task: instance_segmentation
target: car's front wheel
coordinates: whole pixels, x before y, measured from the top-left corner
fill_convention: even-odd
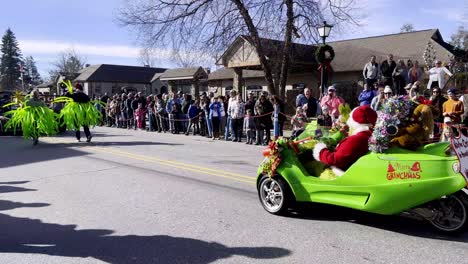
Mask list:
[[[462,192],[458,192],[460,193],[450,195],[441,199],[433,206],[433,210],[435,210],[435,215],[429,220],[432,225],[441,231],[452,233],[461,232],[465,229],[468,224],[468,202],[467,195]]]
[[[287,183],[280,177],[270,177],[265,175],[259,180],[258,190],[259,198],[262,205],[264,209],[270,213],[277,215],[285,215],[288,211],[291,204],[294,199],[293,195]]]

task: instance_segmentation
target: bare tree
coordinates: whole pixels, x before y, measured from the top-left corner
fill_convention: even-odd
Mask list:
[[[85,59],[78,54],[76,52],[74,49],[69,49],[58,54],[58,57],[56,61],[52,62],[53,69],[49,71],[49,79],[52,81],[62,74],[68,76],[76,73],[80,70],[84,68],[85,64]]]
[[[349,24],[358,25],[357,16],[359,8],[355,4],[355,0],[175,0],[171,1],[159,0],[128,0],[120,10],[118,18],[121,24],[136,29],[140,41],[151,47],[170,47],[176,50],[194,50],[203,54],[210,54],[214,57],[220,54],[240,35],[248,36],[257,53],[268,84],[268,89],[271,94],[279,94],[284,97],[286,82],[291,61],[292,43],[294,37],[302,43],[317,43],[319,39],[316,27],[326,19],[337,27]],[[268,48],[261,38],[282,39],[279,51],[273,59],[266,56]]]
[[[400,33],[412,32],[414,31],[414,27],[412,23],[405,23],[405,25],[404,23],[400,29]]]
[[[153,49],[149,48],[141,48],[139,52],[139,59],[140,63],[144,66],[155,67],[157,62],[158,62],[158,59]]]

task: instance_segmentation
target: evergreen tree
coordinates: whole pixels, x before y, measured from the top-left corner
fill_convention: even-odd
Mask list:
[[[19,86],[20,69],[21,59],[21,52],[19,48],[18,43],[15,36],[13,32],[8,28],[6,32],[2,38],[1,49],[2,54],[0,62],[0,79],[1,77],[0,87],[4,90],[12,90]]]
[[[25,83],[35,86],[41,83],[42,79],[38,71],[36,64],[33,57],[32,56],[28,56],[25,60],[25,64],[24,68],[25,72],[24,75],[24,79]]]

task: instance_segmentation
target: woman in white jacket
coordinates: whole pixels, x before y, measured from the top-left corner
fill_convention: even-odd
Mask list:
[[[445,67],[443,67],[441,61],[436,60],[435,63],[436,66],[427,71],[429,75],[429,81],[427,85],[427,89],[431,89],[434,85],[433,83],[435,82],[441,90],[445,87],[445,82],[446,84],[445,78],[445,74],[452,76],[452,73]]]

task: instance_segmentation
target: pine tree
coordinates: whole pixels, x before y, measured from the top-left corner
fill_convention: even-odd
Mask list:
[[[6,32],[2,38],[1,49],[2,56],[0,62],[0,79],[1,77],[0,87],[4,90],[12,90],[19,86],[20,69],[21,59],[21,52],[19,48],[18,43],[15,36],[13,32],[8,28]]]
[[[34,86],[39,84],[43,81],[38,71],[36,64],[33,57],[32,56],[28,56],[25,60],[25,68],[24,66],[25,71],[24,76],[25,74],[25,83],[30,84]]]

